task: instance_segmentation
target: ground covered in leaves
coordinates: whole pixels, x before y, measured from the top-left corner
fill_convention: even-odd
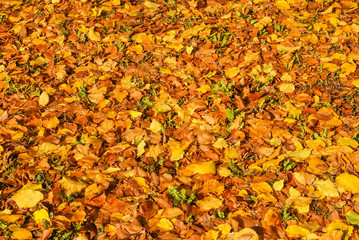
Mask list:
[[[299,0],[183,1],[167,0],[137,1],[105,0],[1,0],[0,7],[0,239],[202,239],[206,240],[225,239],[255,240],[262,239],[359,239],[359,223],[359,117],[359,49],[358,44],[359,22],[358,4],[353,0]]]

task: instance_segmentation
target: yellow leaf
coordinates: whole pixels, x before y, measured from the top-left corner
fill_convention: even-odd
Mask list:
[[[131,116],[132,119],[138,117],[142,115],[142,112],[134,111],[130,110],[129,112]]]
[[[218,148],[224,148],[228,147],[228,145],[225,139],[223,138],[219,138],[213,145],[213,147]]]
[[[188,55],[192,55],[191,54],[194,48],[191,46],[190,47],[186,47],[186,52]]]
[[[228,234],[226,240],[259,240],[259,237],[256,231],[250,228],[244,228],[238,232],[233,232]]]
[[[295,85],[291,83],[282,83],[281,85],[280,83],[279,89],[281,92],[286,93],[293,93],[295,90]]]
[[[115,124],[113,120],[109,119],[106,118],[97,129],[100,133],[106,133],[112,129],[114,128]]]
[[[335,232],[338,231],[344,232],[343,237],[341,237],[341,240],[348,240],[351,236],[353,232],[353,226],[348,225],[343,222],[340,220],[334,220],[329,224],[327,228],[328,229],[328,233],[324,235],[330,237],[328,238],[323,238],[326,239],[335,239]]]
[[[111,0],[111,4],[117,6],[121,5],[121,0]]]
[[[143,140],[138,144],[137,149],[137,157],[141,156],[145,151],[145,148],[146,144],[144,140]]]
[[[307,171],[312,173],[320,175],[325,173],[327,171],[328,167],[326,163],[324,161],[317,157],[311,157],[308,161]]]
[[[162,153],[163,152],[163,148],[159,145],[151,145],[149,148],[148,152],[146,153],[146,157],[153,157],[155,160],[158,156],[158,155]]]
[[[353,85],[357,88],[359,88],[359,78],[358,80],[354,80],[352,81],[352,85]]]
[[[151,8],[156,9],[161,6],[161,4],[153,3],[155,2],[146,1],[143,3],[147,8]]]
[[[232,67],[234,68],[227,69],[225,72],[225,74],[227,78],[232,78],[236,76],[237,76],[240,71],[241,70],[237,67]]]
[[[49,96],[45,90],[44,92],[42,92],[39,98],[39,105],[44,106],[46,106],[49,102]]]
[[[221,166],[218,168],[218,174],[222,177],[227,177],[232,175],[232,173],[230,169],[227,168],[229,167]]]
[[[293,80],[292,76],[288,73],[284,73],[281,78],[282,81],[291,82]]]
[[[221,224],[217,226],[218,230],[222,232],[221,233],[222,238],[228,235],[230,232],[232,228],[230,224],[226,223],[225,224]]]
[[[282,10],[286,10],[290,9],[290,6],[287,1],[281,0],[277,0],[275,4],[278,9]]]
[[[301,149],[303,150],[289,151],[287,152],[286,156],[294,159],[295,160],[303,160],[310,156],[310,155],[312,151],[312,149]]]
[[[94,32],[94,27],[91,27],[88,33],[88,36],[90,40],[95,41],[101,41],[101,38],[99,33],[95,31]]]
[[[283,179],[275,182],[274,181],[273,188],[275,191],[279,191],[283,189],[284,185],[284,181]]]
[[[192,164],[187,166],[186,169],[191,171],[195,174],[199,173],[200,174],[215,174],[216,172],[216,167],[214,162],[210,161],[208,162],[206,162],[198,164]]]
[[[341,65],[341,69],[344,74],[347,75],[351,74],[351,73],[355,72],[356,68],[356,64],[354,63],[343,63],[345,64]]]
[[[155,119],[152,120],[152,121],[149,129],[153,132],[156,133],[162,130],[162,125]]]
[[[196,91],[203,93],[203,94],[211,90],[211,87],[208,85],[202,85],[201,87],[196,89]]]
[[[210,230],[208,231],[203,235],[201,236],[201,240],[216,240],[218,239],[219,231],[214,230]]]
[[[43,198],[43,194],[40,192],[32,189],[27,185],[25,185],[25,186],[15,193],[12,197],[12,198],[20,208],[30,208],[36,206],[38,202],[42,200]]]
[[[11,235],[11,239],[25,240],[26,239],[34,239],[30,231],[27,231],[29,230],[19,228],[19,229],[14,231]]]
[[[165,230],[170,231],[174,229],[174,227],[171,221],[165,218],[162,218],[157,224],[157,226]]]
[[[173,49],[178,52],[182,49],[185,48],[183,47],[185,46],[180,43],[176,43],[178,42],[174,43],[173,43],[170,45],[168,46],[171,47]]]
[[[295,238],[301,238],[306,236],[311,232],[308,229],[301,227],[298,225],[289,225],[285,230],[286,233],[288,237]]]
[[[316,186],[319,192],[322,193],[323,196],[330,197],[339,197],[339,193],[337,187],[334,183],[329,180],[318,180],[314,183],[318,186]]]
[[[87,187],[87,184],[67,178],[63,178],[58,182],[60,183],[62,188],[66,190],[67,195],[69,195],[80,192]]]
[[[134,45],[136,46],[132,46],[128,47],[128,51],[134,53],[138,54],[142,54],[143,53],[143,49],[142,45]]]
[[[251,188],[258,193],[270,193],[272,190],[271,186],[266,182],[258,182],[260,183],[255,183],[251,184]]]
[[[336,181],[339,187],[340,187],[347,191],[354,193],[359,193],[359,178],[354,175],[347,173],[343,173],[336,177]]]
[[[219,208],[222,204],[223,200],[218,198],[209,196],[204,198],[205,199],[199,200],[195,203],[202,209],[206,211],[213,209],[215,209]]]
[[[219,196],[223,193],[224,189],[224,185],[217,180],[211,179],[212,180],[206,181],[203,185],[202,190],[199,192],[203,194],[208,194],[212,193],[216,195],[217,196]]]
[[[345,146],[349,146],[355,149],[358,148],[359,144],[358,143],[355,139],[344,137],[346,138],[341,138],[338,140],[338,144],[341,145]]]
[[[335,64],[329,63],[324,63],[323,66],[323,68],[329,70],[331,72],[337,72],[335,71],[339,70],[340,67]]]
[[[51,129],[56,128],[59,124],[60,122],[56,116],[55,116],[50,119],[49,120],[46,126],[47,129]]]
[[[38,210],[33,213],[33,216],[36,223],[42,222],[42,220],[45,220],[50,221],[49,215],[47,211],[44,209],[40,209],[42,210]]]

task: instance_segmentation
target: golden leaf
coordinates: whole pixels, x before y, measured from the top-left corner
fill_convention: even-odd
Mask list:
[[[170,231],[174,229],[174,227],[171,221],[165,218],[162,218],[157,224],[157,226],[165,230]]]
[[[341,68],[335,64],[329,63],[324,63],[323,66],[323,68],[329,70],[331,72],[335,72]]]
[[[228,234],[226,240],[243,240],[241,239],[250,240],[259,240],[259,237],[255,230],[254,230],[250,228],[244,228],[238,232],[233,232]]]
[[[145,148],[146,144],[144,140],[143,140],[138,144],[137,149],[137,157],[141,156],[144,152],[145,154]]]
[[[149,148],[149,149],[145,156],[148,157],[153,157],[155,160],[158,156],[158,155],[162,153],[163,152],[163,148],[159,145],[154,145],[156,146],[151,145]]]
[[[130,110],[129,112],[131,116],[132,120],[133,119],[142,115],[142,112],[134,111]]]
[[[42,92],[39,98],[39,105],[44,106],[46,106],[49,102],[49,96],[45,90],[44,92]]]
[[[359,145],[357,141],[355,139],[344,137],[345,138],[341,138],[338,140],[338,144],[341,145],[345,146],[349,146],[355,149],[357,149]]]
[[[273,186],[272,186],[275,191],[279,191],[283,189],[284,185],[284,180],[282,179],[283,180],[279,180],[275,182],[274,182]]]
[[[192,164],[187,166],[186,169],[192,171],[194,175],[195,174],[199,173],[200,174],[215,174],[216,172],[216,167],[214,162],[210,161],[209,162],[205,162],[198,164]]]
[[[228,78],[232,78],[236,76],[237,76],[240,71],[241,70],[237,67],[235,67],[225,70],[225,76]]]
[[[211,90],[211,87],[208,85],[202,85],[201,87],[196,89],[196,91],[203,93],[205,93]]]
[[[283,0],[277,0],[275,4],[278,9],[282,10],[286,10],[290,9],[290,6],[287,1]]]
[[[280,83],[279,89],[281,92],[286,93],[293,93],[295,90],[295,85],[291,83],[282,83],[281,85]]]
[[[259,183],[255,183],[251,184],[251,188],[258,193],[270,193],[272,190],[271,186],[266,182],[257,182]]]
[[[66,179],[65,177],[58,181],[60,183],[62,188],[65,189],[67,194],[69,195],[80,192],[87,187],[87,184],[67,178]]]
[[[225,139],[223,138],[219,138],[213,145],[213,147],[218,148],[227,148],[228,146],[228,145]]]
[[[91,27],[88,33],[88,36],[90,40],[95,41],[101,41],[101,37],[99,33],[95,31],[94,32],[94,27]]]
[[[354,63],[343,63],[345,64],[341,65],[341,69],[344,74],[347,75],[351,74],[351,73],[355,72],[356,68],[356,64]]]
[[[289,225],[285,230],[286,233],[288,237],[293,238],[301,238],[307,236],[310,232],[309,230],[298,225]]]
[[[50,119],[49,120],[46,126],[46,128],[51,129],[56,128],[59,124],[60,122],[56,116],[55,116]]]
[[[155,2],[145,1],[143,4],[148,8],[156,9],[161,6],[161,4],[153,3]]]
[[[128,47],[128,51],[134,53],[138,54],[142,54],[143,53],[143,49],[142,45],[134,45],[136,46],[132,46]]]
[[[35,211],[33,214],[34,219],[36,223],[42,222],[44,220],[50,221],[49,215],[47,211],[45,209],[42,209]]]
[[[15,230],[11,235],[11,239],[25,240],[26,239],[34,239],[30,231],[27,231],[29,230],[18,228],[20,229]]]
[[[335,239],[335,233],[336,231],[340,231],[344,233],[344,236],[340,238],[342,239],[340,240],[349,240],[353,232],[353,226],[348,225],[343,222],[340,220],[334,220],[329,224],[327,228],[328,230],[327,234],[326,234],[322,237],[329,237],[323,239]]]
[[[12,197],[12,198],[20,208],[30,208],[36,206],[38,202],[42,200],[43,199],[43,195],[41,192],[34,190],[31,186],[27,185],[25,185],[25,186],[15,193]]]
[[[340,187],[347,191],[354,193],[359,193],[359,179],[357,176],[347,173],[343,173],[336,177],[336,181],[338,185],[338,187]]]
[[[357,88],[359,88],[359,78],[358,80],[354,80],[352,81],[352,85],[353,85]]]
[[[203,185],[203,187],[200,193],[207,194],[213,193],[214,194],[217,196],[219,196],[223,193],[224,189],[224,185],[217,180],[212,179],[208,181],[206,181]]]
[[[202,209],[206,211],[213,209],[216,209],[223,205],[222,204],[223,200],[218,198],[209,196],[204,198],[205,199],[199,200],[195,203]]]
[[[339,197],[339,194],[337,186],[332,182],[329,180],[317,180],[315,183],[318,190],[323,196],[330,197]]]
[[[106,118],[97,129],[100,133],[106,133],[112,129],[114,128],[115,124],[113,120],[109,119]]]

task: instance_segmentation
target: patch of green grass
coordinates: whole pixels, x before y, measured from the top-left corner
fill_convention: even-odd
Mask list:
[[[293,170],[297,165],[294,161],[289,160],[285,160],[281,162],[282,169],[281,170],[281,171],[285,171],[285,172]]]
[[[179,190],[175,187],[174,186],[170,186],[168,187],[169,193],[173,199],[174,206],[179,206],[183,204],[194,204],[197,198],[194,192],[190,190],[183,189]]]
[[[297,220],[299,223],[299,221],[295,214],[291,213],[290,210],[290,205],[288,204],[286,204],[283,211],[280,215],[281,220],[284,222],[291,220]]]

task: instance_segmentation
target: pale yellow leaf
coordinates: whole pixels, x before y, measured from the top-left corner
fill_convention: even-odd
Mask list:
[[[319,192],[322,193],[323,196],[330,197],[339,197],[339,194],[337,186],[331,181],[329,180],[318,180],[314,183],[318,186],[316,186]]]
[[[274,182],[273,186],[272,186],[275,191],[279,191],[283,189],[284,185],[284,180],[282,179],[283,180],[279,180],[275,182]]]
[[[30,208],[36,206],[38,202],[42,200],[43,199],[43,195],[41,192],[31,189],[26,186],[24,186],[24,187],[15,193],[12,197],[12,198],[20,208]]]
[[[142,115],[142,112],[134,111],[130,110],[129,112],[131,116],[132,120],[133,119]]]
[[[44,106],[46,106],[49,102],[49,96],[45,90],[44,92],[42,92],[39,98],[39,105]]]
[[[155,119],[152,120],[149,130],[150,129],[152,132],[156,133],[162,130],[162,126],[161,123],[160,123]]]
[[[138,144],[137,149],[137,157],[141,156],[144,152],[145,154],[145,148],[146,144],[144,140],[143,140]]]

